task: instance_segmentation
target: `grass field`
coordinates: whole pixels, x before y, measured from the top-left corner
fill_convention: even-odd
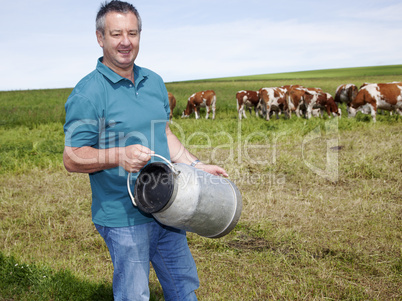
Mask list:
[[[388,75],[389,76],[399,76],[402,71],[402,65],[392,65],[388,66],[377,66],[369,67],[349,68],[331,69],[315,70],[299,72],[292,72],[272,74],[253,75],[249,76],[221,78],[216,80],[220,81],[225,80],[225,81],[238,80],[272,80],[283,79],[287,80],[300,79],[312,79],[333,78],[331,79],[340,78],[353,78],[359,81],[366,77],[376,77],[379,73],[382,76]]]
[[[402,65],[367,68],[315,71],[303,73],[264,75],[219,80],[167,83],[168,90],[174,94],[178,102],[171,128],[186,146],[204,161],[222,165],[239,188],[243,198],[243,211],[239,223],[229,235],[219,239],[208,239],[189,232],[188,241],[198,267],[201,284],[197,294],[200,300],[402,300],[402,120],[401,116],[379,115],[375,124],[370,116],[358,114],[356,118],[348,119],[344,106],[342,119],[314,118],[308,120],[296,117],[265,120],[251,116],[239,123],[237,118],[235,94],[238,90],[294,84],[320,88],[333,95],[338,84],[350,83],[402,81]],[[0,92],[0,300],[112,300],[112,263],[103,241],[94,228],[90,217],[91,195],[87,174],[68,174],[62,165],[64,104],[72,89]],[[217,120],[180,119],[181,113],[190,94],[205,89],[214,89],[217,95]],[[152,300],[163,300],[162,290],[152,270],[150,283]]]

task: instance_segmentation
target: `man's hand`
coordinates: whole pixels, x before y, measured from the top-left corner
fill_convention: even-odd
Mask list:
[[[154,154],[154,151],[152,151],[148,148],[141,145],[138,144],[134,145],[130,145],[119,149],[119,165],[123,167],[126,171],[134,173],[140,171],[142,167],[144,167],[151,158],[151,154]]]

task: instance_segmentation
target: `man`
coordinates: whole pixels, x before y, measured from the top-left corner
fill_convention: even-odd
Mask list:
[[[218,166],[203,164],[185,148],[169,128],[169,106],[168,95],[163,81],[156,73],[133,64],[139,52],[141,20],[137,10],[129,3],[117,1],[102,4],[96,19],[96,34],[98,42],[103,50],[103,56],[98,61],[96,69],[79,82],[66,102],[65,147],[63,158],[66,169],[71,172],[89,173],[92,192],[92,219],[97,229],[107,244],[114,265],[113,290],[115,300],[149,300],[149,270],[151,261],[163,289],[165,300],[197,300],[195,292],[199,284],[195,263],[188,248],[185,231],[164,226],[155,221],[152,216],[145,214],[132,205],[126,186],[128,172],[136,173],[150,161],[153,152],[173,161],[189,164],[215,175],[227,176],[226,170]]]

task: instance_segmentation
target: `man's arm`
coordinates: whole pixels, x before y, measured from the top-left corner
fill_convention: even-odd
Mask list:
[[[170,155],[172,162],[177,163],[184,163],[189,165],[198,160],[194,155],[190,153],[173,133],[170,129],[168,122],[166,125],[166,132],[168,144]],[[195,167],[215,175],[220,175],[228,177],[227,172],[222,168],[216,165],[202,164],[204,163],[200,162],[195,165]]]
[[[63,156],[63,160],[65,167],[69,172],[90,173],[121,166],[128,172],[138,172],[151,158],[150,154],[154,153],[148,148],[141,145],[131,145],[126,147],[119,147],[107,149],[97,149],[89,146],[79,147],[73,147],[65,146]]]

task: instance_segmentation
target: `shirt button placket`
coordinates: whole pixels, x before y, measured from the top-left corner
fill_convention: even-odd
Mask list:
[[[131,83],[130,82],[129,87],[130,89],[134,89],[134,92],[135,96],[138,96],[138,92],[136,90],[135,86]]]

